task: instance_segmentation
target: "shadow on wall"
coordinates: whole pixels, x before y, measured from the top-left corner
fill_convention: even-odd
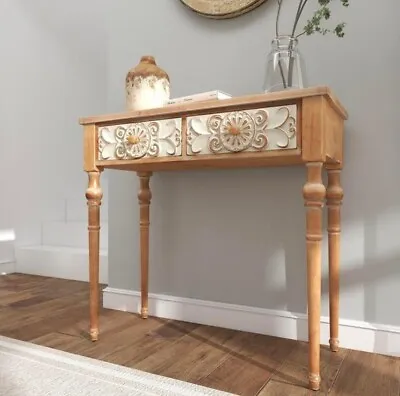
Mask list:
[[[298,313],[306,313],[305,216],[301,191],[305,177],[304,168],[286,170],[282,169],[224,171],[212,176],[206,171],[187,174],[154,176],[153,185],[157,191],[153,197],[154,205],[159,205],[153,217],[153,234],[160,243],[153,250],[154,258],[167,277],[162,284],[162,293],[253,306],[255,301],[261,306],[273,309],[284,309]],[[360,294],[364,293],[364,316],[361,312],[355,317],[346,313],[344,317],[375,323],[385,323],[400,324],[382,305],[377,309],[380,290],[384,284],[398,278],[400,251],[385,236],[392,229],[395,234],[396,224],[390,226],[384,217],[384,211],[399,213],[396,193],[385,197],[385,207],[380,206],[381,219],[376,214],[375,202],[384,202],[379,197],[379,183],[384,187],[385,180],[377,178],[375,186],[366,181],[368,200],[364,205],[358,204],[356,197],[345,196],[343,211],[342,242],[341,293],[351,293],[353,289],[360,289]],[[327,300],[328,290],[327,268],[328,264],[326,233],[325,233],[323,260],[323,276],[322,287],[323,299]],[[344,171],[344,187],[351,195],[355,189],[348,185],[349,178]],[[218,188],[218,201],[213,192]],[[198,285],[204,285],[203,294],[199,289]],[[323,227],[326,231],[326,214]],[[191,185],[189,194],[186,185]]]
[[[154,239],[162,240],[162,245],[152,246],[152,256],[155,260],[162,260],[163,266],[168,268],[169,278],[162,292],[194,298],[213,300],[250,305],[254,305],[254,301],[268,301],[268,307],[283,308],[281,299],[270,292],[270,286],[260,288],[260,283],[273,285],[286,283],[289,290],[297,291],[304,268],[299,259],[299,251],[304,251],[304,238],[300,238],[292,230],[303,227],[303,205],[301,191],[303,178],[297,175],[305,170],[289,171],[280,167],[272,173],[265,169],[243,170],[215,172],[211,175],[208,171],[171,173],[167,175],[155,175],[153,182],[154,189],[152,222]],[[289,296],[290,308],[298,312],[304,310],[304,300],[298,299],[295,293]],[[286,190],[277,203],[272,204],[267,191]],[[265,263],[277,267],[276,279],[266,277]],[[302,284],[300,292],[305,294],[305,288]],[[162,248],[164,253],[160,256],[157,251]],[[282,258],[286,263],[286,269],[281,264]],[[205,290],[198,290],[203,283]]]
[[[272,282],[263,292],[263,297],[276,302],[285,301],[290,311],[305,312],[305,287],[299,290],[299,284],[305,281],[305,214],[301,191],[305,177],[304,168],[292,170],[274,169],[275,178],[270,170],[239,171],[222,173],[215,177],[205,172],[195,172],[154,176],[153,185],[156,191],[153,197],[154,204],[160,207],[153,216],[153,233],[162,235],[162,246],[157,246],[164,252],[162,260],[172,266],[174,261],[200,262],[199,255],[203,265],[211,270],[219,259],[223,259],[229,270],[243,275],[242,282],[266,280],[265,274],[274,263],[285,262],[285,290],[277,294],[276,282]],[[345,196],[343,211],[342,261],[347,264],[342,269],[342,286],[371,284],[379,279],[396,276],[397,251],[383,245],[377,253],[376,242],[378,225],[372,207],[363,206],[357,211],[347,207],[354,204],[347,201]],[[246,253],[249,249],[253,259],[259,259],[263,266],[246,260]],[[383,218],[380,233],[381,241],[388,225]],[[384,209],[397,212],[397,203],[380,209],[382,214]],[[189,183],[189,179],[198,181],[198,185],[190,184],[190,192],[185,191],[185,184]],[[154,231],[162,214],[161,232]],[[327,268],[327,255],[325,250],[322,267]],[[213,188],[218,188],[218,201],[214,197]],[[352,250],[357,250],[357,260],[352,259]],[[354,232],[353,239],[362,240],[362,247],[351,238]],[[180,250],[171,249],[172,246],[181,246]],[[323,225],[326,230],[326,211]],[[215,272],[210,277],[220,277]],[[327,282],[322,289],[327,292]],[[289,295],[294,288],[297,293]],[[261,271],[252,275],[252,270]],[[230,196],[235,203],[231,205]],[[241,185],[235,185],[239,179]],[[324,243],[326,249],[326,231]],[[365,262],[360,256],[366,256]]]

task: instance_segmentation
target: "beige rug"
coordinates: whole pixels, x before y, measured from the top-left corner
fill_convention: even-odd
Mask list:
[[[154,396],[158,395],[173,396],[227,396],[231,394],[156,375],[68,353],[45,347],[0,336],[0,396],[123,396]]]

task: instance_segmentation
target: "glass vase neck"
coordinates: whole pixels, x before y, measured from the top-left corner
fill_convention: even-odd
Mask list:
[[[287,35],[282,35],[275,37],[272,41],[272,47],[277,50],[283,50],[291,48],[292,49],[296,48],[298,43],[298,39],[294,37]]]

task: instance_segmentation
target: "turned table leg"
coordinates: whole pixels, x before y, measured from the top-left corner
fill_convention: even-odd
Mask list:
[[[152,196],[149,185],[152,172],[137,172],[140,182],[138,197],[140,208],[140,253],[141,275],[141,314],[142,318],[148,318],[148,278],[149,256],[149,226],[150,222],[149,218],[150,212],[150,204]]]
[[[326,189],[322,181],[322,163],[307,163],[307,181],[304,186],[303,193],[306,209],[306,237],[307,259],[308,321],[309,347],[309,387],[313,390],[319,390],[321,378],[320,377],[320,317],[321,295],[321,267],[322,223],[322,210],[324,203],[326,193]]]
[[[339,282],[340,277],[339,273],[340,255],[340,236],[341,228],[340,209],[343,197],[343,191],[340,180],[341,168],[327,167],[328,181],[326,199],[328,210],[328,239],[329,261],[329,300],[330,322],[330,338],[329,342],[331,351],[337,352],[339,349]]]
[[[89,245],[89,271],[90,293],[90,336],[92,341],[97,341],[99,333],[98,321],[99,307],[99,260],[100,238],[100,208],[102,196],[102,190],[100,186],[100,171],[89,171],[88,174],[88,187],[86,191],[86,195],[88,208],[88,223]]]

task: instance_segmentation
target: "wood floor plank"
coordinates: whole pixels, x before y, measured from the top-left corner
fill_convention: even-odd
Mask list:
[[[136,337],[132,337],[129,333],[129,338],[125,338],[124,347],[119,349],[115,349],[103,357],[105,361],[130,367],[135,367],[137,363],[142,361],[151,355],[172,344],[198,326],[199,325],[182,322],[168,321],[164,323],[160,322],[160,326],[149,330],[150,331],[143,331],[143,327],[141,327]],[[139,323],[143,326],[142,322]]]
[[[274,395],[285,395],[289,392],[294,395],[303,395],[308,386],[308,343],[304,342],[299,342],[296,347],[288,357],[280,368],[276,371],[272,377],[272,381],[267,385],[265,390],[259,394],[263,396],[269,394],[269,392]],[[321,366],[320,370],[321,378],[321,387],[319,392],[312,392],[316,394],[326,395],[331,390],[342,364],[348,352],[346,349],[341,349],[335,353],[331,352],[328,346],[321,345]],[[272,393],[272,389],[279,389],[281,393],[276,390]]]
[[[186,381],[195,383],[199,383],[201,379],[207,376],[226,360],[229,355],[224,347],[234,335],[234,334],[227,331],[217,331],[217,337],[223,335],[224,339],[217,345],[213,341],[213,335],[211,335],[210,340],[212,342],[203,341],[199,341],[199,344],[189,351],[173,362],[166,368],[160,372],[161,375]],[[195,331],[186,336],[191,338]],[[172,348],[176,349],[176,344]],[[198,340],[196,337],[192,339]]]
[[[362,396],[367,395],[400,396],[400,359],[392,357],[366,353],[358,351],[350,351],[348,357],[345,361],[336,381],[335,386],[330,395],[334,396],[347,395]]]
[[[101,309],[99,317],[99,327],[101,331],[100,337],[103,341],[105,336],[106,338],[109,333],[114,333],[116,327],[121,326],[128,326],[136,321],[136,316],[129,313],[106,309]],[[75,320],[71,320],[67,325],[59,329],[60,332],[74,336],[77,336],[89,339],[88,331],[89,327],[89,318],[87,313],[84,317],[80,318],[75,318]]]
[[[32,343],[43,346],[71,353],[75,353],[76,349],[78,349],[82,344],[86,344],[87,340],[69,335],[56,332],[52,332],[30,340]]]
[[[2,294],[0,297],[0,311],[4,308],[9,307],[10,304],[27,299],[31,298],[33,296],[32,292],[28,291],[22,291],[18,292],[12,291],[5,289],[2,290]]]
[[[40,336],[40,335],[54,332],[62,328],[71,321],[71,317],[78,319],[87,316],[87,305],[83,302],[81,302],[72,306],[65,306],[63,310],[43,318],[40,314],[36,318],[36,312],[34,311],[30,313],[25,322],[15,321],[13,322],[14,324],[19,323],[18,327],[13,328],[10,324],[6,327],[1,329],[1,334],[5,336],[16,338],[23,341],[29,341]]]
[[[327,347],[322,346],[321,361],[322,388],[319,393],[307,390],[308,360],[308,350],[307,343],[206,326],[151,317],[145,320],[134,314],[100,308],[100,339],[95,344],[88,339],[89,315],[88,298],[89,292],[88,283],[30,275],[14,274],[0,277],[0,334],[57,349],[195,383],[239,395],[252,396],[314,396],[319,395],[348,396],[352,395],[373,396],[400,396],[400,359],[361,352],[342,350],[338,353],[331,353]]]
[[[134,365],[134,367],[140,370],[146,371],[189,382],[195,382],[207,375],[218,366],[223,359],[227,356],[227,352],[222,347],[227,341],[233,337],[234,332],[229,330],[208,326],[201,326],[173,343],[166,345],[154,353]]]
[[[34,306],[22,307],[14,307],[7,306],[8,310],[1,311],[3,319],[0,323],[0,331],[9,331],[16,330],[22,327],[42,321],[52,317],[54,318],[63,313],[63,310],[68,306],[70,307],[79,306],[79,304],[86,304],[85,299],[87,296],[86,292],[79,292],[66,297],[56,298],[35,304]]]
[[[266,337],[261,335],[241,332],[237,332],[230,346],[229,355],[226,360],[207,376],[199,381],[201,385],[212,387],[227,392],[238,393],[245,396],[251,396],[258,393],[271,377],[278,367],[280,367],[296,345],[296,341],[273,337]]]
[[[324,395],[328,394],[325,392],[317,392],[309,390],[305,387],[277,380],[270,380],[264,388],[256,396],[308,396],[319,395],[317,396]],[[350,396],[349,394],[345,396]]]
[[[92,342],[88,341],[86,345],[75,352],[86,356],[104,360],[107,360],[108,355],[117,353],[122,350],[126,349],[130,344],[138,340],[142,340],[146,332],[162,325],[159,321],[149,318],[143,322],[140,318],[131,317],[129,321],[124,321],[122,317],[114,321],[114,327],[101,334],[100,342]]]

